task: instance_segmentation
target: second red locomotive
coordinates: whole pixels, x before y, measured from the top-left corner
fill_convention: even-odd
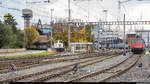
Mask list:
[[[143,39],[138,37],[137,38],[133,38],[131,41],[131,49],[133,53],[142,53],[145,49],[145,43]]]

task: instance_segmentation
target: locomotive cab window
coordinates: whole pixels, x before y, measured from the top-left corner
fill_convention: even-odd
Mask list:
[[[144,44],[144,41],[142,39],[142,44]]]
[[[141,44],[142,43],[140,39],[138,39],[138,43]]]
[[[142,39],[139,39],[138,42],[139,44],[143,44],[144,43]]]
[[[136,40],[134,39],[131,41],[133,45],[135,42],[136,44]]]

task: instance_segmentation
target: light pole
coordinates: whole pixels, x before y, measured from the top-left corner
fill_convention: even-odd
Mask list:
[[[108,10],[104,9],[106,10],[103,10],[103,12],[105,16],[104,17],[104,21],[107,21],[107,14]],[[106,40],[107,42],[106,38],[106,34],[105,36],[105,42],[104,40],[105,47],[105,49],[107,45]],[[103,24],[103,30],[105,26]],[[105,33],[106,33],[106,32],[105,31]]]
[[[150,45],[149,42],[149,31],[148,34],[148,44],[147,48],[149,49]]]
[[[98,42],[100,40],[99,37],[100,29],[98,32]]]
[[[105,15],[104,20],[107,21],[107,14],[108,10],[103,10],[104,14]]]
[[[100,29],[98,32],[98,40],[97,38],[98,42],[97,49],[99,49],[99,39],[100,41],[99,37]]]
[[[88,23],[89,21],[90,16],[89,15],[90,15],[89,6],[90,2],[89,4],[89,0],[88,0]]]
[[[100,45],[102,49],[102,45],[99,44],[100,40],[99,34],[101,33],[102,35],[102,30],[99,30],[98,33],[98,45]],[[100,36],[101,36],[101,35],[100,34]],[[99,48],[98,47],[98,49],[99,49]]]
[[[53,40],[52,32],[53,34],[52,30],[53,30],[52,26],[53,20],[52,22],[53,17],[53,13],[54,9],[50,9],[51,13],[51,26],[50,24],[51,28],[51,38],[50,36],[51,40],[51,43],[50,44],[52,49],[52,38]]]
[[[126,56],[126,45],[125,32],[125,13],[124,16],[124,22],[123,20],[124,24],[123,26],[124,28],[124,56]]]
[[[70,0],[68,0],[68,11],[69,9],[68,16],[68,48],[70,48],[70,21],[71,17],[70,4]]]

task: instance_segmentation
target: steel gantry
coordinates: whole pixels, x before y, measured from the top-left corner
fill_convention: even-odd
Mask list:
[[[125,25],[150,25],[150,21],[126,21],[125,20]],[[106,22],[99,22],[99,24],[104,25],[123,25],[124,23],[123,21],[108,21]]]
[[[78,26],[87,24],[92,25],[123,25],[124,23],[123,21],[107,21],[103,22],[70,22],[71,25],[75,25]],[[126,21],[125,20],[125,25],[150,25],[150,21]],[[66,25],[69,23],[65,22],[67,23],[58,23],[58,25]]]

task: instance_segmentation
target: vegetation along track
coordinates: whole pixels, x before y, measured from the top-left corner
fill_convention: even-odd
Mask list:
[[[109,59],[116,56],[115,54],[115,56],[107,57],[104,58],[100,57],[99,58],[101,59],[96,58],[92,58],[87,60],[82,60],[84,61],[77,62],[62,66],[57,66],[57,67],[42,71],[28,74],[20,76],[16,76],[16,77],[3,80],[0,80],[0,82],[9,82],[13,81],[24,80],[26,77],[27,79],[31,77],[31,78],[29,81],[33,81],[31,82],[35,81],[34,82],[38,81],[42,81],[48,78],[54,77],[68,72],[72,71],[72,68],[70,68],[76,64],[79,64],[84,63],[86,64],[84,64],[81,66],[78,67],[81,68],[94,63],[102,61],[106,59]],[[35,76],[38,76],[38,78],[37,79],[33,79],[32,78],[32,77],[35,78]],[[46,74],[46,76],[39,76],[40,75],[42,74]],[[52,74],[47,74],[50,73]],[[88,61],[92,61],[90,62]],[[85,63],[87,62],[89,63]]]
[[[138,56],[133,56],[133,55],[131,56],[126,59],[111,66],[105,68],[101,70],[87,74],[82,75],[84,76],[77,77],[73,79],[64,81],[65,82],[103,82],[109,79],[119,75],[131,68],[135,65],[139,58]]]
[[[61,62],[70,60],[79,59],[88,58],[96,56],[108,55],[110,52],[106,52],[104,53],[92,53],[87,55],[87,53],[83,53],[72,55],[67,55],[59,56],[61,55],[57,56],[46,56],[48,57],[44,56],[44,57],[40,59],[40,57],[39,59],[37,55],[37,58],[34,58],[30,60],[28,57],[28,59],[24,59],[24,60],[23,59],[20,60],[18,58],[19,62],[17,63],[8,61],[4,63],[6,64],[2,63],[1,64],[1,68],[0,73],[3,74],[1,73],[6,73],[11,71],[10,68],[9,64],[12,63],[14,63],[17,67],[16,71],[20,70],[27,69],[38,66],[41,66],[47,64]],[[111,54],[117,54],[115,55],[119,54],[122,54],[122,52],[117,53],[115,52]],[[43,61],[41,60],[45,60],[48,59],[47,61]],[[27,65],[24,65],[25,63]],[[22,63],[23,65],[21,65]],[[22,60],[23,61],[21,61]]]

